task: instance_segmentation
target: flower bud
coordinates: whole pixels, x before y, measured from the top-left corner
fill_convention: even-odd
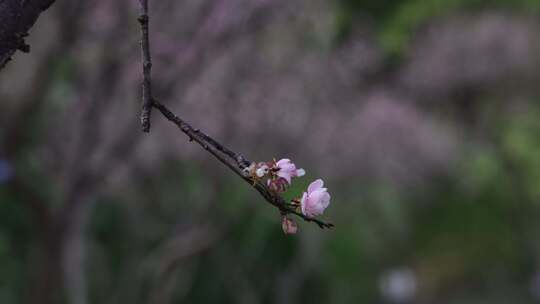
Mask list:
[[[270,189],[276,192],[285,192],[287,188],[288,184],[287,180],[281,177],[279,177],[267,181],[267,184]]]
[[[256,173],[257,177],[261,178],[265,176],[269,172],[269,168],[266,164],[262,164],[257,168]]]
[[[283,216],[282,221],[282,228],[284,233],[287,234],[296,234],[298,229],[298,228],[297,224],[293,220],[288,218],[285,216]]]

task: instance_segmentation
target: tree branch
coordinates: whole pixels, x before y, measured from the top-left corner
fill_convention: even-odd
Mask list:
[[[28,36],[28,32],[35,23],[41,13],[50,7],[56,0],[28,0],[24,1],[18,0],[0,0],[0,71],[10,60],[14,53],[18,50],[25,52],[30,52],[30,46],[25,43],[24,38]]]
[[[214,139],[198,129],[196,129],[179,117],[172,113],[169,109],[154,98],[151,93],[151,70],[152,64],[150,54],[148,4],[148,0],[139,0],[140,6],[140,15],[138,19],[141,26],[141,54],[143,65],[143,80],[142,87],[143,91],[141,117],[142,130],[149,133],[150,127],[150,118],[151,108],[154,107],[160,111],[167,119],[177,125],[180,130],[188,136],[189,140],[197,143],[246,182],[255,188],[265,199],[269,203],[277,208],[282,215],[293,214],[309,222],[313,222],[318,225],[321,229],[333,227],[333,224],[322,221],[314,218],[310,218],[299,212],[277,193],[269,189],[265,184],[258,180],[254,179],[244,172],[244,169],[249,166],[251,162],[238,153],[227,148]]]
[[[140,6],[140,15],[138,19],[141,27],[141,56],[143,64],[142,100],[142,107],[140,117],[141,121],[141,125],[143,132],[149,132],[151,123],[150,121],[151,117],[152,102],[151,83],[151,71],[152,65],[149,42],[149,27],[148,4],[148,0],[139,0]]]
[[[297,211],[292,207],[278,194],[270,190],[265,184],[253,179],[244,173],[243,169],[247,167],[251,162],[245,158],[240,154],[236,153],[222,145],[211,137],[199,130],[194,128],[189,124],[174,114],[165,106],[158,101],[154,99],[152,103],[154,107],[160,111],[167,119],[175,124],[181,131],[187,135],[190,141],[194,141],[206,150],[240,177],[246,182],[254,187],[265,199],[269,203],[279,209],[280,213],[284,215],[289,214],[293,214],[308,222],[313,222],[318,225],[321,229],[334,227],[334,225],[314,218],[310,218]]]

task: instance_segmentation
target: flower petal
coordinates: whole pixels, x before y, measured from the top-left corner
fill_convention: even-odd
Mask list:
[[[331,197],[329,193],[328,192],[324,192],[324,194],[321,198],[321,204],[325,210],[328,206],[329,206]]]
[[[306,211],[306,206],[308,199],[308,195],[305,191],[301,199],[300,205],[301,203],[301,210],[303,214],[307,216]]]
[[[281,159],[278,161],[276,163],[277,166],[280,167],[288,163],[291,163],[290,159],[289,159],[283,158],[285,159]]]
[[[278,171],[276,175],[280,177],[285,179],[289,184],[291,184],[291,180],[292,176],[287,172]]]
[[[308,186],[308,193],[311,193],[323,187],[324,183],[322,180],[323,179],[317,179]]]

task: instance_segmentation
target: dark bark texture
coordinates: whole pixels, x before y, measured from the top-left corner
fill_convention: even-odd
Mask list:
[[[10,60],[14,53],[18,50],[25,52],[30,52],[30,46],[25,43],[24,38],[28,36],[28,32],[38,18],[40,14],[51,6],[56,0],[0,0],[0,71]]]

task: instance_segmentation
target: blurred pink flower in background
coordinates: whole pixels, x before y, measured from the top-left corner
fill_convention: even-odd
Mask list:
[[[308,217],[312,218],[317,216],[323,214],[324,210],[329,206],[331,197],[327,191],[327,188],[323,188],[324,183],[320,178],[310,184],[308,187],[307,192],[304,192],[301,201],[301,205],[302,213]]]

